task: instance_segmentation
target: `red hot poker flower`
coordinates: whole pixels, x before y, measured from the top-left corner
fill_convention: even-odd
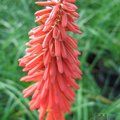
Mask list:
[[[44,120],[46,117],[46,120],[65,120],[63,115],[67,112],[70,112],[70,107],[75,97],[74,89],[79,89],[78,85],[75,81],[75,79],[80,79],[82,74],[82,73],[79,68],[80,63],[78,59],[78,55],[80,54],[77,48],[77,41],[70,36],[69,36],[67,32],[70,32],[82,34],[78,27],[74,22],[79,16],[80,15],[76,12],[77,8],[74,4],[75,0],[50,0],[52,1],[36,2],[37,5],[43,6],[47,6],[42,10],[40,10],[35,13],[36,18],[36,22],[40,25],[39,26],[32,29],[29,33],[29,35],[30,41],[26,44],[28,47],[26,50],[26,55],[22,58],[19,61],[19,65],[25,68],[22,70],[28,73],[25,77],[21,78],[21,81],[27,82],[31,82],[35,83],[23,91],[24,97],[27,97],[32,96],[32,100],[30,102],[30,109],[33,110],[38,109],[39,113],[40,113],[39,118],[39,120]]]

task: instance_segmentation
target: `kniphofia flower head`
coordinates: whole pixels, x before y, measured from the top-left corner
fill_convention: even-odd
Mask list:
[[[64,120],[64,114],[71,111],[70,110],[71,105],[75,98],[75,95],[74,90],[79,88],[78,84],[74,81],[77,79],[80,79],[82,73],[79,68],[80,63],[78,59],[78,55],[80,54],[77,47],[77,41],[69,35],[69,31],[70,32],[81,34],[81,32],[78,27],[74,22],[79,16],[80,15],[76,12],[77,8],[74,4],[76,0],[52,0],[48,1],[41,1],[35,3],[40,6],[44,6],[44,10],[40,10],[35,13],[36,18],[36,22],[37,22],[39,26],[32,29],[29,33],[29,35],[30,41],[25,44],[29,47],[26,49],[26,55],[22,58],[19,61],[19,65],[25,68],[22,70],[28,73],[25,77],[21,78],[21,81],[28,82],[32,82],[33,84],[23,91],[24,97],[27,97],[32,96],[30,103],[30,109],[33,110],[37,109],[39,112],[39,120],[44,120],[46,117],[46,120]]]

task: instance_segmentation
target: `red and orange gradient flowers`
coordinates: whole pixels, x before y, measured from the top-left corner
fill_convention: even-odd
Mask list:
[[[28,47],[26,50],[26,55],[22,58],[19,61],[19,65],[25,68],[22,70],[28,73],[25,77],[21,78],[21,81],[28,82],[33,82],[33,84],[29,87],[23,91],[24,97],[27,97],[32,96],[30,103],[30,109],[33,110],[38,109],[39,113],[39,120],[65,120],[63,115],[67,112],[70,112],[70,107],[75,97],[74,89],[79,89],[78,85],[75,81],[75,79],[80,79],[82,74],[82,73],[79,68],[80,63],[78,59],[78,55],[80,54],[77,48],[77,41],[69,35],[68,36],[68,32],[71,32],[81,34],[81,32],[78,27],[74,22],[79,16],[80,15],[76,12],[77,8],[74,4],[76,0],[50,0],[52,1],[36,2],[36,4],[41,6],[45,6],[44,10],[40,10],[35,13],[36,18],[36,22],[40,25],[39,26],[32,29],[29,33],[29,35],[30,41],[26,44]]]

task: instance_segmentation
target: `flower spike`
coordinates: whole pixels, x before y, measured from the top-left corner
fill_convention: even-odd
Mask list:
[[[34,83],[23,91],[24,97],[27,97],[32,96],[31,100],[29,104],[30,105],[30,109],[33,110],[37,109],[39,112],[39,120],[65,120],[64,115],[68,112],[70,112],[71,105],[75,99],[75,95],[74,90],[79,89],[79,85],[75,82],[76,79],[80,79],[82,75],[82,73],[80,69],[79,70],[80,63],[77,57],[81,54],[78,50],[77,41],[68,34],[68,32],[71,32],[81,34],[81,32],[78,26],[74,23],[75,21],[79,16],[80,15],[76,12],[77,8],[74,3],[75,3],[75,0],[50,0],[48,1],[42,1],[36,2],[37,5],[46,7],[42,10],[40,10],[35,13],[36,18],[37,19],[34,21],[38,23],[38,27],[33,28],[29,33],[29,35],[30,41],[25,44],[29,47],[26,49],[26,55],[22,58],[19,61],[19,66],[20,66],[24,67],[23,71],[27,72],[26,76],[21,78],[21,81],[28,82],[32,82]]]

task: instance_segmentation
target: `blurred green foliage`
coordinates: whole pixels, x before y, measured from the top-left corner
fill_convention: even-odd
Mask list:
[[[83,75],[82,81],[78,81],[81,87],[81,89],[77,91],[76,100],[71,110],[70,115],[66,115],[67,120],[94,120],[95,114],[107,114],[108,116],[112,113],[115,117],[115,120],[120,120],[120,113],[119,115],[120,107],[120,102],[119,95],[120,89],[116,88],[116,86],[120,85],[120,0],[77,0],[76,4],[79,8],[80,18],[77,22],[83,32],[82,36],[78,35],[72,35],[79,40],[79,49],[82,53],[82,56],[80,56],[81,64],[81,68],[84,74]],[[24,74],[21,69],[18,65],[18,59],[24,55],[25,44],[28,40],[28,32],[32,27],[36,26],[34,22],[34,12],[39,9],[34,3],[34,0],[0,0],[0,120],[38,120],[37,111],[32,112],[29,110],[28,103],[29,99],[24,99],[21,92],[27,85],[27,84],[18,81]],[[102,84],[100,84],[102,80]]]

